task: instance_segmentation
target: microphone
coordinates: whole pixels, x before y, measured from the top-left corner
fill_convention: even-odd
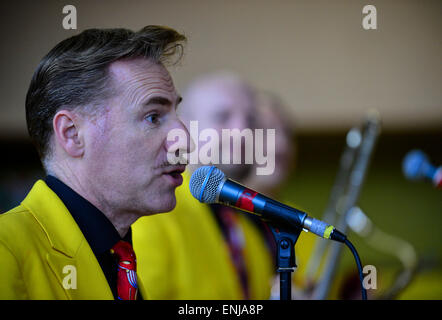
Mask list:
[[[406,155],[403,160],[402,167],[405,177],[411,180],[420,180],[425,178],[431,180],[436,188],[442,188],[442,166],[438,167],[433,166],[429,160],[426,154],[420,150],[411,150]]]
[[[308,216],[306,213],[278,202],[267,197],[236,182],[227,178],[223,172],[214,166],[204,166],[197,169],[191,176],[189,187],[192,195],[198,200],[203,203],[209,204],[218,203],[236,208],[251,213],[258,215],[261,219],[273,225],[296,230],[302,229],[307,230],[323,238],[334,240],[341,242],[345,242],[346,236],[331,225],[324,222]]]

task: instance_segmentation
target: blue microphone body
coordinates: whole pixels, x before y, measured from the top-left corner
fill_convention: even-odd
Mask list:
[[[259,215],[264,220],[271,220],[293,228],[298,228],[302,227],[304,220],[308,215],[304,212],[275,201],[253,190],[247,188],[238,183],[228,179],[226,179],[221,188],[218,199],[219,202],[226,205],[238,208],[245,211]]]

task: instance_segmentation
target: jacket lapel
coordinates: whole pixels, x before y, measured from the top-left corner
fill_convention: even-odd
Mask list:
[[[48,238],[51,248],[46,255],[48,265],[56,277],[59,283],[63,288],[68,299],[113,299],[112,293],[102,270],[98,262],[91,249],[76,223],[63,203],[51,189],[42,180],[38,180],[22,203],[31,213],[38,222]]]

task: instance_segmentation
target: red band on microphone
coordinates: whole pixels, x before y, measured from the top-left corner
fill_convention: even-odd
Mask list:
[[[252,202],[258,193],[252,190],[248,189],[244,189],[244,190],[235,205],[235,206],[247,211],[253,212],[254,208],[253,202]]]
[[[436,187],[442,189],[442,167],[439,167],[436,172],[433,179],[433,182]]]

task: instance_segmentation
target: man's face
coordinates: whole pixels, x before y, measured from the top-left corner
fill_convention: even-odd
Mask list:
[[[254,113],[255,109],[253,98],[249,92],[244,88],[231,84],[225,84],[221,82],[218,84],[214,83],[210,84],[206,87],[200,89],[199,96],[195,102],[195,107],[197,111],[201,129],[208,128],[214,128],[221,134],[221,129],[228,129],[237,128],[241,130],[248,128],[253,128]]]
[[[198,120],[199,130],[201,131],[207,128],[211,128],[216,130],[220,138],[220,148],[222,147],[221,143],[222,129],[238,129],[241,131],[248,128],[253,130],[255,126],[255,102],[252,94],[249,89],[236,83],[226,83],[222,81],[218,82],[214,81],[195,89],[189,98],[189,102],[195,116],[194,120]],[[224,172],[235,179],[242,179],[248,172],[251,168],[251,165],[244,164],[245,152],[244,138],[241,141],[241,164],[233,164],[233,142],[230,143],[230,150],[223,150],[230,152],[230,164],[222,164],[216,165]],[[218,150],[221,155],[222,150]],[[212,141],[203,143],[211,143]]]
[[[261,176],[262,183],[266,185],[266,187],[271,188],[278,187],[287,177],[290,172],[290,170],[293,166],[295,149],[290,137],[290,133],[284,122],[283,115],[279,113],[276,109],[278,106],[273,105],[271,101],[269,101],[260,108],[260,120],[262,128],[271,129],[275,129],[275,144],[274,148],[275,152],[275,166],[273,174]],[[269,147],[266,140],[264,140],[264,151],[267,155]]]
[[[110,99],[103,114],[90,121],[87,132],[85,159],[87,168],[87,178],[98,202],[110,207],[114,210],[121,210],[141,215],[171,211],[176,204],[175,188],[183,182],[180,172],[184,171],[185,166],[172,166],[167,163],[167,153],[187,148],[176,144],[173,150],[169,148],[174,142],[167,142],[167,135],[170,130],[179,128],[187,131],[177,116],[176,108],[181,98],[177,94],[169,73],[163,66],[144,59],[138,59],[127,61],[117,61],[110,66],[110,72],[116,92],[115,96]]]

